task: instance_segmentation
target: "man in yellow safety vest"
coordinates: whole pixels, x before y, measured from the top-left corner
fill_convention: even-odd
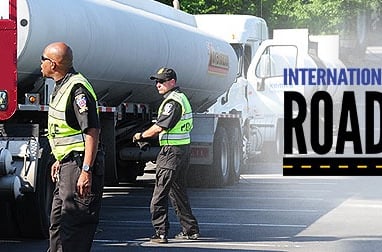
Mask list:
[[[49,251],[81,251],[86,252],[90,251],[98,222],[103,188],[104,160],[102,151],[98,151],[99,142],[100,124],[97,109],[97,97],[92,87],[85,77],[74,70],[72,63],[73,55],[71,48],[63,42],[54,42],[45,48],[41,57],[41,70],[43,77],[52,78],[55,82],[55,87],[50,100],[48,116],[48,138],[56,161],[51,167],[51,176],[56,185],[53,196],[51,216]]]
[[[145,141],[145,139],[159,136],[159,141],[161,148],[156,161],[156,180],[150,207],[152,222],[156,233],[151,237],[151,242],[162,243],[168,243],[167,237],[169,228],[168,213],[168,200],[170,200],[179,219],[182,229],[180,233],[175,236],[176,239],[198,239],[199,235],[199,228],[198,223],[192,212],[186,190],[186,177],[189,164],[190,154],[190,133],[193,126],[192,111],[191,106],[185,94],[181,92],[179,88],[176,84],[177,78],[174,69],[162,67],[149,78],[155,80],[155,84],[159,94],[163,95],[164,99],[158,110],[158,118],[155,124],[148,129],[142,132],[136,133],[133,138],[133,142]]]

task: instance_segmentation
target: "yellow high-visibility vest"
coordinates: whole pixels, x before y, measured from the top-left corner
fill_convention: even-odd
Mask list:
[[[173,128],[166,130],[162,131],[159,135],[159,140],[160,146],[169,145],[184,145],[190,143],[190,133],[193,127],[192,109],[190,104],[187,98],[183,93],[172,91],[164,101],[163,101],[158,110],[158,115],[160,115],[163,111],[164,106],[169,100],[173,100],[177,102],[181,105],[182,113],[181,118]]]
[[[87,89],[97,102],[97,97],[92,87],[83,75],[79,73],[70,77],[67,82],[59,89],[53,100],[51,96],[48,115],[48,137],[52,150],[53,154],[58,161],[60,161],[68,154],[72,151],[85,151],[85,140],[82,131],[73,128],[69,126],[66,120],[66,106],[72,89],[75,84],[82,84]]]

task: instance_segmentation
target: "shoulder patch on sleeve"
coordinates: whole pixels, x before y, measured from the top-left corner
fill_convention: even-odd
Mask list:
[[[173,104],[169,103],[166,103],[168,104],[164,104],[166,105],[164,106],[162,114],[165,115],[169,115],[172,111],[174,107]]]
[[[80,94],[75,96],[75,101],[77,105],[79,108],[79,113],[82,113],[88,110],[87,102],[87,98],[86,98],[85,94]]]

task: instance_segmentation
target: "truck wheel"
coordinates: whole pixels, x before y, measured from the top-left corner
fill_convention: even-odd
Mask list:
[[[210,184],[213,186],[223,186],[228,184],[229,176],[229,164],[230,166],[229,146],[227,132],[223,127],[218,126],[217,130],[215,134],[214,143],[214,148],[213,146],[214,152],[212,170],[210,178]]]
[[[229,184],[232,184],[231,185],[239,181],[240,176],[243,157],[243,143],[240,131],[237,127],[234,127],[230,133],[230,144],[231,149],[230,153],[231,155],[230,162],[231,160],[230,166],[230,170]]]
[[[54,185],[50,177],[51,166],[55,160],[51,154],[51,150],[47,138],[42,138],[40,142],[40,148],[43,149],[41,157],[39,161],[36,180],[36,191],[33,193],[26,193],[16,201],[16,216],[21,236],[31,238],[47,238],[50,222],[49,218],[50,214],[53,195]]]

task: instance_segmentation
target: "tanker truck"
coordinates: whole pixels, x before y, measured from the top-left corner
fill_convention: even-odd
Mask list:
[[[235,182],[239,179],[242,154],[242,137],[239,114],[208,114],[204,112],[234,83],[238,69],[238,60],[234,50],[229,43],[198,29],[193,16],[154,1],[110,0],[50,0],[0,0],[0,58],[2,63],[0,70],[0,236],[47,237],[52,193],[54,186],[50,178],[50,168],[53,160],[47,138],[47,115],[49,100],[54,84],[52,80],[40,78],[40,57],[45,46],[55,41],[63,41],[70,45],[74,53],[74,66],[90,80],[96,92],[99,102],[99,112],[101,123],[101,136],[106,154],[105,184],[110,185],[133,181],[143,173],[147,162],[154,162],[159,149],[158,140],[151,140],[149,150],[140,150],[132,140],[133,134],[149,127],[155,122],[157,108],[162,99],[149,76],[161,66],[173,67],[177,72],[179,86],[188,95],[194,112],[194,129],[191,136],[191,180],[203,186],[223,186]]]

